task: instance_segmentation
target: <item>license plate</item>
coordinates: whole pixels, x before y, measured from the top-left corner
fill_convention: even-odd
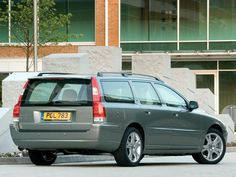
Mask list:
[[[71,119],[71,112],[43,112],[43,120],[46,121],[70,121]]]

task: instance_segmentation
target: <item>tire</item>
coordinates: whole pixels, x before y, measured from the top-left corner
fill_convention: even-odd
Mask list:
[[[215,129],[209,129],[208,133],[206,134],[204,144],[202,149],[200,153],[197,153],[192,155],[194,160],[200,164],[216,164],[220,162],[223,158],[225,154],[226,148],[226,143],[224,138],[222,134],[219,130]]]
[[[48,151],[41,151],[33,150],[29,150],[29,156],[32,163],[36,165],[47,166],[48,166],[54,163],[57,157],[57,155],[52,152]]]
[[[137,129],[132,127],[128,127],[125,132],[122,139],[120,146],[113,154],[116,161],[119,166],[137,166],[142,158],[144,157],[143,154],[143,147],[144,147],[143,143],[143,139],[141,134]]]

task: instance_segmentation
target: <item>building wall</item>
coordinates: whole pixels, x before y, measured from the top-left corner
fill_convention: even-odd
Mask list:
[[[47,46],[39,47],[39,54],[38,52],[39,57],[42,57],[48,55],[52,53],[74,53],[78,52],[78,45],[66,45],[62,46]],[[5,46],[0,46],[0,58],[21,58],[25,56],[24,49],[22,46],[13,46],[3,45]]]
[[[108,30],[109,38],[108,36],[109,42],[109,46],[119,46],[119,0],[111,0],[113,1],[109,1],[108,6],[109,11],[108,9],[109,18],[108,23],[109,21],[109,26]]]
[[[95,6],[95,10],[96,18],[95,16],[96,26],[96,45],[100,46],[104,46],[105,44],[105,0],[96,0]]]

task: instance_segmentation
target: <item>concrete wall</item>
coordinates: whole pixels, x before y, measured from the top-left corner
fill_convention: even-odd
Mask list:
[[[234,136],[235,125],[231,117],[229,116],[231,115],[225,114],[219,114],[221,115],[217,115],[216,117],[223,122],[225,122],[223,123],[227,126],[226,127],[228,134],[227,144],[228,143],[230,143],[235,141],[235,134]]]
[[[12,121],[12,110],[9,108],[0,108],[0,153],[3,153],[17,151],[17,148],[14,144],[11,138],[9,129],[9,125]]]
[[[53,72],[72,73],[81,73],[81,70],[88,67],[88,55],[84,53],[76,53],[66,54],[63,53],[59,54],[52,54],[47,56],[43,58],[42,67],[42,71],[47,72]]]
[[[80,53],[76,54],[52,54],[43,58],[42,69],[43,71],[52,72],[78,73],[79,74],[95,74],[100,71],[109,72],[107,71],[114,72],[120,72],[121,70],[122,59],[121,54],[121,49],[116,47],[93,47],[89,46],[91,47],[80,47]]]
[[[22,93],[23,89],[24,86],[29,77],[33,77],[37,75],[39,73],[31,72],[27,72],[29,73],[23,72],[17,72],[19,73],[14,73],[10,75],[2,81],[2,97],[3,107],[6,107],[13,108],[14,106],[17,102],[20,94]]]
[[[100,71],[109,72],[121,72],[122,68],[122,52],[121,48],[113,47],[80,47],[79,51],[82,53],[87,53],[88,55],[88,68],[84,68],[88,71],[83,71],[86,73],[90,73],[95,74]]]

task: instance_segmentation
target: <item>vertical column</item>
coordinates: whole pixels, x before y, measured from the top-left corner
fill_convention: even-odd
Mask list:
[[[96,45],[99,46],[105,46],[105,0],[95,0],[95,19],[96,23],[95,21],[96,27],[95,27],[96,29]]]
[[[109,46],[119,46],[120,41],[119,40],[119,34],[120,26],[119,28],[120,12],[119,13],[120,5],[120,0],[108,0],[108,42]]]

